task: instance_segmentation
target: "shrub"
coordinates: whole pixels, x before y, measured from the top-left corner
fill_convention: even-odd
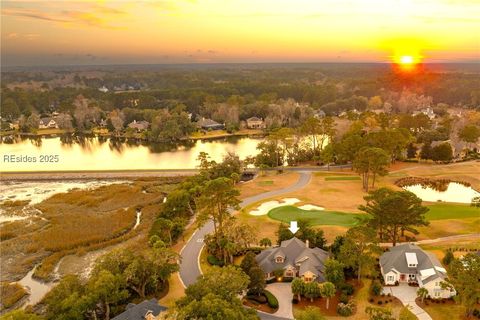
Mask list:
[[[353,300],[352,300],[347,303],[339,303],[337,306],[337,312],[339,315],[347,317],[352,315],[355,311],[356,306]]]
[[[341,285],[339,289],[345,294],[349,296],[353,295],[354,291],[354,287],[350,284],[349,283],[345,283]]]
[[[219,266],[223,266],[224,264],[225,263],[221,260],[220,260],[214,256],[213,255],[209,255],[208,257],[207,255],[207,260],[210,265]]]
[[[382,286],[378,280],[374,280],[371,285],[370,290],[373,295],[378,296],[382,293]]]
[[[264,290],[264,294],[267,299],[267,302],[269,306],[273,309],[277,309],[279,305],[277,298],[270,292],[266,290]]]
[[[249,300],[254,301],[260,304],[264,304],[267,303],[267,298],[263,295],[247,295],[247,297],[245,297]]]
[[[298,304],[298,302],[299,302],[297,298],[294,297],[292,300],[292,304]]]
[[[344,293],[342,293],[339,298],[339,300],[340,302],[345,304],[348,303],[349,299],[349,297]]]

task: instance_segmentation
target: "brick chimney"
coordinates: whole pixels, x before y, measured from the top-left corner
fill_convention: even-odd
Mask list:
[[[307,239],[305,243],[306,244],[306,248],[309,248],[309,240]]]

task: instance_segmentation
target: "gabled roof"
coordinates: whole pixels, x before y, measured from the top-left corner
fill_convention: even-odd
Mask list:
[[[295,266],[299,265],[299,272],[302,276],[305,272],[309,271],[316,275],[318,280],[323,281],[324,262],[329,257],[329,253],[319,248],[307,248],[305,243],[295,237],[291,239],[283,241],[279,247],[268,249],[261,252],[256,258],[257,261],[264,272],[272,272],[279,269],[283,269],[290,265]],[[275,263],[275,257],[282,256],[285,258],[283,263]]]
[[[138,121],[135,120],[128,124],[129,129],[130,128],[139,129],[148,129],[148,128],[150,124],[149,122],[144,120]]]
[[[259,118],[254,116],[254,117],[249,118],[245,121],[249,122],[252,121],[258,122],[256,121],[263,121],[263,120]]]
[[[197,122],[197,125],[202,127],[209,126],[216,126],[221,125],[221,124],[211,119],[205,118],[207,119],[202,119]]]
[[[163,311],[165,311],[167,308],[159,305],[156,299],[152,299],[150,300],[146,300],[138,304],[128,304],[126,310],[122,313],[113,318],[112,320],[145,320],[145,316],[150,312],[152,315],[157,316]]]
[[[380,257],[380,264],[383,270],[384,274],[390,271],[395,270],[401,273],[407,274],[418,273],[422,282],[426,283],[438,278],[445,278],[446,274],[446,271],[438,260],[433,254],[425,252],[418,246],[411,244],[402,244],[391,248]],[[410,263],[417,261],[417,267],[413,268],[408,267],[408,259],[411,259]]]
[[[50,117],[46,117],[39,119],[43,122],[41,123],[47,124],[52,120],[54,119]]]

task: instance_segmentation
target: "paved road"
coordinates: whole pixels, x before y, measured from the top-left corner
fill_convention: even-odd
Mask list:
[[[213,231],[213,224],[210,220],[201,228],[196,230],[181,252],[180,277],[185,287],[195,283],[197,279],[201,274],[199,266],[199,259],[201,250],[203,246],[203,240],[205,236]],[[256,202],[283,194],[293,192],[304,187],[309,183],[311,176],[311,172],[300,172],[300,176],[297,182],[293,185],[285,188],[264,193],[244,199],[240,204],[242,208],[248,205]]]
[[[203,243],[204,236],[212,232],[213,232],[213,224],[210,220],[201,228],[196,230],[180,253],[181,257],[180,272],[179,270],[180,279],[185,287],[195,283],[197,279],[201,274],[199,263],[200,254],[204,244]],[[285,188],[264,193],[244,199],[240,204],[242,208],[248,205],[256,202],[283,194],[293,192],[304,187],[309,183],[311,176],[311,172],[299,172],[300,176],[297,182],[293,185]],[[263,320],[285,320],[294,318],[286,318],[262,312],[257,312],[259,317]]]
[[[418,289],[417,287],[411,287],[406,284],[402,284],[394,287],[384,287],[383,292],[386,294],[390,293],[393,296],[397,297],[401,301],[404,306],[408,307],[413,314],[420,320],[432,320],[431,316],[422,308],[416,304],[415,300],[417,296],[416,293]]]

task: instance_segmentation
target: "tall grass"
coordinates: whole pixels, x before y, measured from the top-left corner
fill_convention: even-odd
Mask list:
[[[26,290],[22,286],[17,283],[10,283],[2,282],[0,285],[0,311],[5,310],[13,306],[28,294]]]
[[[136,181],[129,184],[120,184],[105,186],[92,190],[73,190],[67,193],[57,194],[35,206],[42,211],[41,218],[33,218],[30,225],[23,223],[8,224],[7,228],[2,228],[2,234],[6,232],[5,237],[9,240],[0,242],[1,249],[9,256],[16,260],[15,264],[24,266],[29,257],[37,257],[28,261],[31,267],[40,262],[33,276],[43,280],[50,280],[56,265],[65,255],[74,254],[95,250],[119,243],[138,235],[146,238],[155,217],[161,208],[164,197],[181,179],[162,178],[153,180]],[[137,208],[142,208],[141,222],[138,228],[134,229]],[[15,267],[11,264],[8,271],[10,275],[15,272]]]

